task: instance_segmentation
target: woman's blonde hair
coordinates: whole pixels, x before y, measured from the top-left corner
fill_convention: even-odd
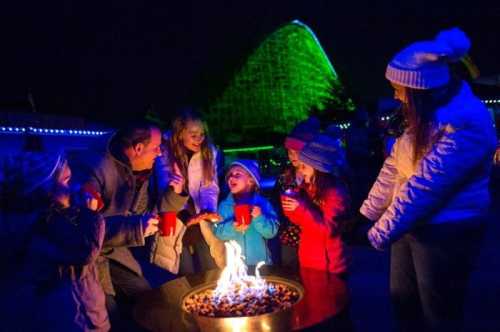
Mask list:
[[[434,120],[435,111],[439,108],[447,104],[458,92],[461,85],[459,81],[453,80],[450,83],[442,87],[431,89],[414,89],[403,86],[406,101],[402,105],[402,112],[405,119],[409,134],[411,134],[413,146],[413,162],[416,163],[425,155],[430,147],[437,137],[432,135],[432,124]]]
[[[189,154],[182,141],[182,135],[189,122],[200,122],[204,131],[205,137],[201,145],[201,151],[203,174],[203,179],[206,184],[212,181],[216,175],[213,165],[215,156],[214,155],[208,132],[208,127],[206,123],[202,118],[201,114],[191,109],[185,109],[175,117],[172,123],[172,132],[167,146],[173,157],[170,160],[173,168],[173,163],[176,162],[183,176],[188,181],[188,174]]]

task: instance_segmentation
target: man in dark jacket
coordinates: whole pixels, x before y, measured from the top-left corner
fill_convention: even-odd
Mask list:
[[[178,211],[185,203],[188,196],[182,193],[184,180],[181,176],[174,177],[165,192],[158,192],[154,180],[150,179],[152,167],[156,157],[160,155],[161,131],[156,127],[142,122],[119,130],[110,138],[106,153],[89,168],[83,191],[97,199],[100,213],[106,218],[106,234],[99,266],[101,283],[106,294],[106,303],[113,329],[117,328],[122,321],[117,309],[116,299],[122,309],[134,303],[137,296],[150,289],[150,285],[143,276],[141,268],[128,247],[145,246],[145,237],[155,234],[158,229],[158,218],[155,213],[160,206],[163,211]]]

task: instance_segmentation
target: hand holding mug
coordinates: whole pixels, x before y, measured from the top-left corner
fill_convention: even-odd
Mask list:
[[[260,216],[262,213],[262,211],[260,207],[258,206],[253,206],[251,210],[251,214],[252,218],[256,218]]]
[[[98,209],[98,200],[92,197],[86,197],[85,200],[85,204],[87,208],[93,211],[97,211]]]
[[[285,195],[282,195],[281,198],[281,202],[283,210],[284,211],[288,212],[292,212],[295,211],[300,204],[299,200],[296,199]]]
[[[144,237],[147,237],[154,234],[158,231],[159,220],[157,216],[152,214],[149,214],[144,216],[142,220],[143,224],[144,233]]]
[[[245,233],[249,227],[249,224],[235,224],[234,227],[237,232]]]

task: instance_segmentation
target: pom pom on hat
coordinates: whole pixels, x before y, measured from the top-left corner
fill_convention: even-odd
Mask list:
[[[435,39],[436,42],[445,45],[449,48],[446,55],[449,61],[454,62],[459,61],[459,59],[466,55],[469,50],[471,46],[470,40],[463,31],[457,28],[451,28],[453,29],[445,30],[439,32]]]
[[[396,55],[387,66],[386,73],[386,78],[393,83],[403,86],[415,89],[431,89],[446,85],[450,81],[450,76],[448,62],[453,62],[457,61],[467,53],[470,47],[470,41],[463,31],[457,28],[441,31],[434,40],[417,42],[412,44],[405,48]]]
[[[284,145],[286,148],[295,150],[300,151],[308,141],[309,143],[320,130],[320,121],[315,117],[310,117],[305,120],[298,123],[292,130],[285,140]]]

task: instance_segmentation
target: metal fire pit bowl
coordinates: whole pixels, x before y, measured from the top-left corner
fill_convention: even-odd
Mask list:
[[[273,266],[265,266],[260,269],[262,277],[271,282],[279,282],[297,289],[301,297],[290,309],[261,315],[248,317],[216,318],[194,315],[187,312],[182,307],[184,298],[193,293],[215,286],[221,272],[220,270],[213,270],[200,274],[184,276],[167,282],[161,286],[142,295],[134,308],[134,318],[138,324],[149,331],[164,332],[234,331],[243,332],[266,331],[294,331],[317,327],[327,321],[341,317],[348,308],[349,298],[346,282],[334,275],[325,272],[308,269],[293,271]],[[326,331],[345,331],[337,328],[320,328]]]
[[[299,297],[295,303],[290,308],[283,310],[279,310],[269,313],[254,316],[232,317],[211,317],[185,312],[189,315],[193,316],[200,330],[204,332],[221,331],[250,331],[254,332],[277,331],[292,331],[292,315],[293,307],[301,301],[304,294],[304,290],[301,284],[295,281],[272,275],[263,277],[266,281],[278,284],[282,284],[293,289],[299,293]],[[180,306],[185,310],[184,305],[185,299],[194,294],[210,289],[216,288],[216,282],[212,282],[195,287],[185,295],[182,299]]]

